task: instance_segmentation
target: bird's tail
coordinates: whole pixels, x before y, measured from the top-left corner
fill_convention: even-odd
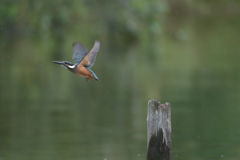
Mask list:
[[[99,81],[99,79],[96,75],[91,69],[87,68],[91,73],[94,79],[98,81]]]

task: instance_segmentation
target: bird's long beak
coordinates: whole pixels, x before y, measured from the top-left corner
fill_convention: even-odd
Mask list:
[[[63,63],[64,62],[56,61],[51,61],[54,63],[62,65]]]

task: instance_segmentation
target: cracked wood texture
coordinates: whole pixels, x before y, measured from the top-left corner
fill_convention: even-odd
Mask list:
[[[172,143],[171,142],[171,106],[169,102],[162,104],[157,100],[150,100],[148,103],[147,127],[147,160],[171,160]]]

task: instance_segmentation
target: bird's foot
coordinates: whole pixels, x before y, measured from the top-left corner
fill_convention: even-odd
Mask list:
[[[90,78],[88,76],[86,79],[87,82],[90,82]]]

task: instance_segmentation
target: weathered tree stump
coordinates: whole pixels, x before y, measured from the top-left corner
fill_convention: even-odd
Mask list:
[[[162,104],[159,101],[155,100],[150,100],[148,103],[147,127],[147,160],[171,160],[172,143],[171,142],[171,107],[169,102]]]

